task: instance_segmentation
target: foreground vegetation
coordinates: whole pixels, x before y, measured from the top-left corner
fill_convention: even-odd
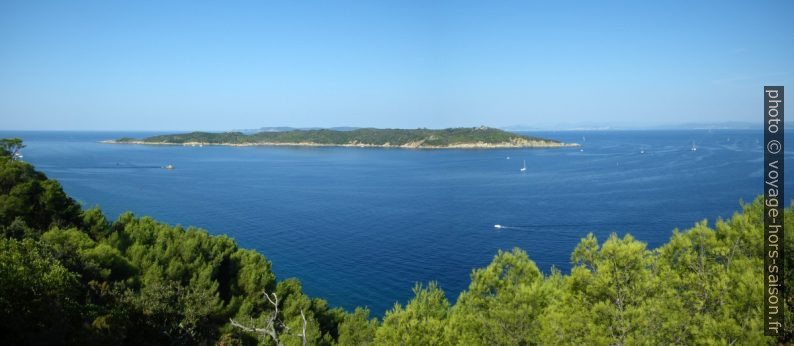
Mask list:
[[[487,127],[477,128],[453,128],[441,130],[419,129],[379,129],[367,128],[343,131],[325,129],[315,130],[296,130],[280,132],[263,132],[247,135],[240,132],[213,133],[205,132],[195,132],[183,134],[160,135],[143,139],[123,138],[111,142],[114,143],[161,144],[202,144],[225,145],[308,145],[353,146],[404,147],[416,148],[477,147],[558,147],[564,145],[558,141],[521,135]]]
[[[573,268],[568,276],[556,270],[544,275],[521,249],[498,253],[489,266],[472,271],[470,287],[452,304],[435,283],[414,286],[414,297],[406,305],[397,304],[378,322],[362,307],[350,312],[328,306],[324,300],[305,296],[297,279],[276,280],[267,259],[257,252],[241,249],[227,236],[210,236],[203,230],[166,225],[147,217],[137,218],[128,212],[111,222],[97,209],[84,210],[63,192],[58,182],[48,179],[30,165],[12,158],[11,151],[20,148],[21,142],[0,141],[0,344],[170,344],[399,345],[585,345],[688,344],[761,345],[793,340],[794,328],[791,288],[793,270],[785,277],[787,302],[787,339],[776,340],[762,335],[763,208],[759,199],[743,206],[742,212],[709,228],[704,220],[691,229],[674,233],[668,243],[654,250],[630,236],[613,235],[601,243],[590,234],[580,242],[572,254]],[[794,241],[786,239],[786,265],[791,269]],[[790,207],[786,212],[786,230],[791,230],[794,213]]]

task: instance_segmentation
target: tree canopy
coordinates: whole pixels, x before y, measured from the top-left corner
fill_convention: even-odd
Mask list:
[[[0,151],[5,155],[10,155],[12,156],[18,153],[21,149],[25,147],[21,138],[4,138],[0,140]]]

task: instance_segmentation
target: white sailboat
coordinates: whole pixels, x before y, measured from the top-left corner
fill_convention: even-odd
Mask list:
[[[696,151],[697,149],[696,145],[695,145],[694,141],[693,141],[691,149],[691,151]]]
[[[523,163],[523,167],[520,170],[521,172],[525,172],[527,168],[526,166],[526,162],[524,159]]]

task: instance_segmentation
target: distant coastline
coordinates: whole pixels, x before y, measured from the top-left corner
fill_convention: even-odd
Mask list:
[[[511,148],[559,148],[580,146],[576,143],[564,143],[556,140],[522,135],[487,127],[453,128],[440,130],[420,129],[359,129],[344,131],[323,129],[315,130],[272,131],[249,134],[238,132],[212,133],[208,132],[196,132],[155,136],[142,139],[129,138],[101,141],[101,143],[116,144],[169,145],[194,146],[216,145],[227,146],[286,146],[384,148],[427,149],[488,149]]]

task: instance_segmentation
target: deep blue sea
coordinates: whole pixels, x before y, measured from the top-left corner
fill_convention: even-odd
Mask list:
[[[87,207],[98,206],[113,218],[127,210],[172,224],[192,225],[235,238],[241,247],[256,249],[270,259],[278,278],[298,277],[309,295],[327,299],[331,305],[344,307],[367,306],[378,316],[398,301],[405,303],[415,282],[437,281],[452,301],[468,285],[471,269],[487,265],[499,249],[523,248],[547,274],[553,265],[565,271],[570,269],[569,257],[580,238],[593,231],[601,241],[612,232],[630,233],[653,248],[667,241],[675,228],[686,228],[703,219],[729,218],[739,207],[740,200],[750,201],[762,191],[763,165],[762,130],[735,130],[534,132],[530,134],[584,144],[583,149],[423,150],[357,148],[259,147],[109,145],[97,141],[122,137],[145,137],[154,133],[88,132],[0,132],[1,137],[18,136],[25,140],[24,159],[60,182],[69,194]],[[790,192],[794,179],[792,175],[785,187]],[[162,169],[167,163],[175,166],[174,170]],[[527,172],[519,172],[525,160]]]

